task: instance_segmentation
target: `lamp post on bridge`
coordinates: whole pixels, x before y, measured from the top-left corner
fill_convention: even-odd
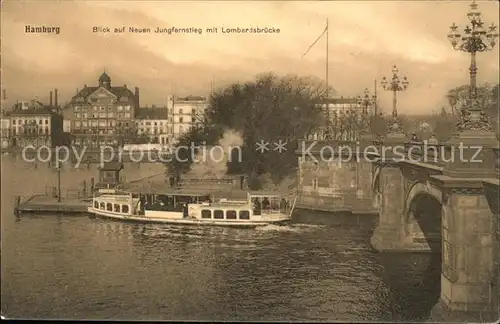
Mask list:
[[[470,53],[470,65],[469,69],[470,79],[469,97],[466,103],[461,110],[461,117],[455,128],[458,132],[469,131],[482,131],[491,132],[493,129],[484,111],[483,107],[480,107],[477,98],[477,82],[476,77],[477,73],[476,56],[477,52],[485,52],[493,49],[499,35],[496,31],[497,27],[493,24],[490,25],[488,32],[484,29],[480,11],[478,10],[478,6],[474,0],[467,15],[470,21],[470,27],[468,24],[464,29],[464,36],[457,31],[458,27],[455,23],[452,24],[448,37],[454,49],[465,52]]]
[[[392,69],[393,76],[390,81],[385,77],[382,78],[381,84],[384,90],[391,91],[393,92],[393,107],[391,119],[389,122],[388,130],[388,134],[404,134],[402,125],[398,117],[397,104],[397,92],[404,91],[406,90],[409,84],[407,77],[403,77],[401,81],[399,75],[399,71],[395,64]]]

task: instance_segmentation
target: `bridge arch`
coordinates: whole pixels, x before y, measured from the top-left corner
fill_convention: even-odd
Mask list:
[[[405,210],[404,212],[405,216],[409,212],[413,202],[417,196],[424,194],[430,195],[438,202],[442,205],[442,191],[434,186],[433,186],[427,181],[423,182],[418,182],[413,185],[406,196],[405,201]]]
[[[412,235],[415,243],[421,240],[420,243],[427,243],[432,252],[441,254],[442,246],[441,234],[442,222],[442,194],[441,190],[433,186],[428,182],[418,182],[411,187],[406,197],[405,204],[405,227],[406,235]]]

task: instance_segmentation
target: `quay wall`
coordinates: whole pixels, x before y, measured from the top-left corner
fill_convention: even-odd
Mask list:
[[[379,212],[373,203],[372,183],[372,166],[369,161],[353,159],[349,161],[339,158],[334,158],[327,161],[315,161],[307,158],[299,157],[298,184],[298,191],[299,195],[296,208],[336,212],[345,211],[354,213],[367,214],[375,214]]]
[[[354,154],[346,155],[342,153],[333,153],[328,156],[322,153],[322,149],[325,145],[332,147],[339,147],[354,144],[349,142],[314,142],[313,148],[308,155],[301,151],[297,151],[298,159],[298,169],[297,173],[298,191],[297,208],[333,212],[351,212],[357,214],[378,214],[378,209],[374,202],[374,194],[372,189],[373,169],[373,164],[361,154]],[[354,145],[352,152],[356,150]],[[303,147],[310,147],[309,144]]]

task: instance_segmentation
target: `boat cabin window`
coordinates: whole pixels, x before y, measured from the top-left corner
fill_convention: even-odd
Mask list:
[[[106,208],[107,206],[106,210],[108,211],[112,211],[113,210],[112,206],[113,207],[111,203],[107,203]]]
[[[261,213],[267,213],[277,211],[281,210],[280,209],[280,197],[272,196],[270,197],[262,197],[261,199],[257,198],[253,201],[254,215],[261,215]]]
[[[239,219],[249,220],[250,218],[250,212],[246,210],[242,210],[240,211],[239,212]]]
[[[114,212],[118,212],[119,214],[120,210],[120,205],[118,204],[114,204]]]
[[[201,213],[201,217],[204,219],[210,219],[212,218],[211,211],[212,210],[202,210]]]
[[[129,211],[129,206],[127,205],[122,205],[122,213],[128,213]]]
[[[94,208],[97,209],[99,208],[99,204],[98,201],[95,200],[94,203]]]
[[[224,218],[224,214],[223,210],[215,210],[214,213],[214,219],[222,219]]]
[[[105,204],[106,203],[102,202],[100,204],[100,209],[104,209],[103,210],[105,209]]]
[[[236,211],[232,210],[228,210],[227,212],[226,210],[226,219],[237,219],[237,215]]]

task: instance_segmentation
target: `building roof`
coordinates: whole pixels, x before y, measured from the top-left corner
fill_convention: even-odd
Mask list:
[[[111,82],[111,78],[105,73],[107,72],[103,72],[99,78],[99,81],[102,82]]]
[[[104,88],[114,94],[117,98],[126,97],[135,98],[134,94],[131,90],[124,86],[112,86],[108,88],[104,87],[102,88]],[[74,96],[72,98],[70,102],[71,103],[79,103],[76,99],[80,97],[84,99],[86,101],[87,97],[93,93],[101,87],[97,86],[98,87],[85,87],[81,90]]]
[[[35,102],[29,102],[32,104],[27,108],[29,109],[22,109],[22,103],[18,103],[14,105],[13,109],[10,111],[6,111],[6,115],[8,116],[17,115],[50,115],[56,112],[49,106],[43,105],[41,102],[37,101],[33,101]],[[37,103],[34,106],[33,103]]]
[[[144,107],[136,110],[136,118],[141,119],[167,119],[168,112],[166,107]]]
[[[190,96],[182,97],[177,97],[176,96],[175,101],[205,101],[207,100],[206,97],[201,96],[197,96],[189,95]]]
[[[319,104],[328,104],[326,103],[335,104],[358,104],[358,98],[352,97],[339,97],[335,98],[329,97],[331,98],[324,98],[318,101]]]
[[[119,171],[123,169],[124,168],[123,163],[119,162],[105,162],[102,167],[99,168],[99,170],[104,171]]]

